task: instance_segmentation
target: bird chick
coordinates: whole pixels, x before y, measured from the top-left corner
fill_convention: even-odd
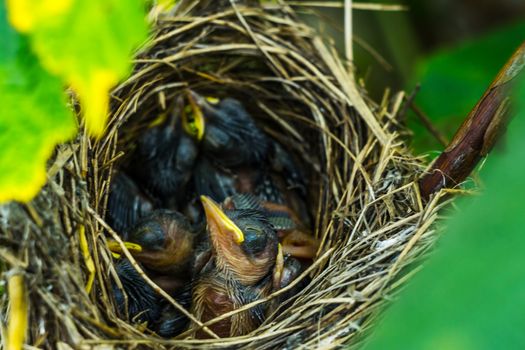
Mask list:
[[[304,178],[289,153],[284,150],[278,143],[270,138],[257,126],[253,117],[249,114],[240,101],[232,98],[227,98],[220,100],[216,98],[206,98],[193,91],[189,91],[188,96],[189,104],[184,108],[182,125],[186,125],[187,116],[191,115],[190,121],[194,119],[196,114],[204,125],[204,131],[199,141],[202,154],[199,158],[195,170],[195,184],[198,195],[206,195],[219,202],[236,193],[254,193],[264,200],[272,202],[284,203],[289,190],[298,190],[304,198],[305,191]],[[280,178],[284,179],[282,187]]]
[[[147,328],[161,336],[167,338],[173,337],[183,331],[188,325],[189,321],[187,317],[170,304],[151,286],[144,280],[132,265],[130,261],[124,258],[118,260],[115,265],[117,275],[120,282],[120,286],[115,282],[112,283],[112,287],[114,298],[119,316],[128,319],[134,323],[146,323]],[[171,296],[184,307],[189,309],[191,302],[191,284],[187,285]]]
[[[255,209],[263,212],[276,230],[282,246],[283,254],[304,260],[314,260],[320,243],[309,233],[305,229],[297,215],[289,208],[285,205],[262,201],[256,196],[249,194],[241,194],[229,197],[224,201],[223,206],[228,209]]]
[[[207,321],[268,295],[272,292],[274,284],[274,274],[282,275],[282,266],[276,266],[276,261],[279,254],[279,245],[277,239],[277,233],[262,211],[251,209],[223,210],[209,197],[201,197],[205,212],[208,226],[208,231],[213,253],[213,260],[209,266],[203,270],[194,287],[192,309],[195,316],[203,322]],[[247,334],[261,324],[265,318],[266,308],[263,304],[234,315],[209,326],[218,335],[223,337]],[[205,333],[198,331],[196,337],[206,337]]]
[[[198,154],[198,147],[195,141],[194,137],[198,138],[199,130],[196,135],[190,135],[182,128],[181,121],[182,99],[176,101],[171,114],[161,115],[139,138],[134,151],[126,167],[127,171],[146,189],[154,196],[162,201],[162,207],[176,208],[184,198],[185,188],[190,178],[193,167]],[[188,127],[189,123],[186,119],[184,128]],[[192,123],[193,127],[198,124]]]
[[[140,189],[136,184],[129,176],[122,172],[116,172],[111,183],[107,209],[107,222],[123,239],[127,239],[127,230],[136,224],[139,219],[152,211],[155,207],[154,200]]]
[[[122,289],[114,282],[112,283],[113,293],[119,316],[123,317],[127,316],[130,321],[140,323],[145,322],[151,324],[160,317],[161,311],[159,303],[160,296],[139,274],[128,260],[124,258],[118,260],[115,264],[116,272],[121,283]]]
[[[175,211],[164,209],[158,209],[141,219],[129,233],[128,239],[124,244],[136,260],[140,262],[146,269],[158,278],[159,285],[166,290],[176,289],[179,284],[178,280],[189,276],[194,244],[198,234],[185,216]],[[121,246],[116,242],[108,242],[110,250],[116,253],[122,253]]]

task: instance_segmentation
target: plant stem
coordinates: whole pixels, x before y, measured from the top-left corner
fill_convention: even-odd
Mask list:
[[[513,84],[525,68],[525,42],[523,42],[499,73],[460,127],[447,147],[431,166],[429,171],[419,180],[421,195],[427,201],[433,193],[437,193],[440,189],[455,187],[465,180],[477,165],[481,158],[487,155],[501,135],[509,121],[509,103]]]

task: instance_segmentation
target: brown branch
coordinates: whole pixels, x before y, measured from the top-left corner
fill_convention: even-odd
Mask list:
[[[509,119],[508,107],[511,93],[511,89],[515,79],[525,69],[525,41],[514,54],[505,65],[462,124],[446,149],[435,161],[428,172],[421,178],[419,183],[422,197],[427,200],[433,194],[444,188],[454,187],[461,183],[471,173],[482,157],[486,156],[500,136],[507,124]]]

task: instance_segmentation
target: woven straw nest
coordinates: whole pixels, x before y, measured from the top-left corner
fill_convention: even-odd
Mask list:
[[[256,2],[200,1],[182,1],[172,14],[159,17],[151,41],[138,56],[133,74],[114,91],[110,121],[105,137],[95,142],[82,132],[75,141],[59,147],[49,164],[48,183],[37,198],[27,205],[13,203],[2,208],[0,261],[5,270],[4,279],[11,273],[22,273],[25,277],[30,313],[27,343],[46,348],[87,348],[97,345],[150,348],[209,347],[294,348],[298,346],[330,348],[359,342],[359,335],[369,329],[380,308],[415,270],[405,268],[424,255],[436,237],[432,226],[440,206],[437,199],[427,204],[420,198],[416,180],[426,167],[423,160],[412,155],[405,145],[407,133],[402,123],[404,94],[386,95],[380,104],[371,101],[332,47],[325,43],[284,4],[260,5]],[[314,223],[312,229],[321,244],[316,261],[300,278],[309,275],[311,282],[270,316],[262,326],[251,334],[238,338],[198,340],[185,337],[162,339],[117,317],[109,285],[116,275],[105,239],[117,237],[104,220],[109,186],[113,172],[133,147],[133,140],[144,127],[188,87],[200,91],[236,97],[242,101],[266,132],[276,138],[301,160],[309,181],[309,205]],[[5,315],[10,305],[5,294],[2,298],[1,309]]]

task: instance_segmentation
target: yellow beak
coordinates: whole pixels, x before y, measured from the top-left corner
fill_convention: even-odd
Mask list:
[[[116,241],[112,240],[108,241],[108,247],[111,252],[115,254],[120,254],[124,251],[123,250],[120,244]],[[143,251],[142,246],[139,246],[141,245],[130,242],[123,242],[124,246],[132,253],[139,253]]]
[[[199,141],[203,139],[205,128],[205,124],[204,115],[202,109],[194,96],[194,92],[190,91],[188,94],[188,99],[190,104],[191,110],[189,111],[183,111],[182,115],[183,117],[183,126],[185,130],[188,134],[193,135]],[[188,120],[187,113],[193,112],[193,116],[194,120],[191,124]]]
[[[275,289],[276,290],[280,289],[281,285],[281,283],[284,267],[284,257],[281,244],[279,242],[278,246],[278,250],[275,262],[275,265],[273,275],[273,285]]]
[[[207,221],[209,226],[214,224],[218,229],[220,234],[225,235],[230,234],[235,242],[235,243],[240,244],[244,241],[244,234],[234,222],[229,218],[226,215],[221,209],[217,203],[216,203],[210,198],[206,196],[201,196],[200,198],[203,205]]]

